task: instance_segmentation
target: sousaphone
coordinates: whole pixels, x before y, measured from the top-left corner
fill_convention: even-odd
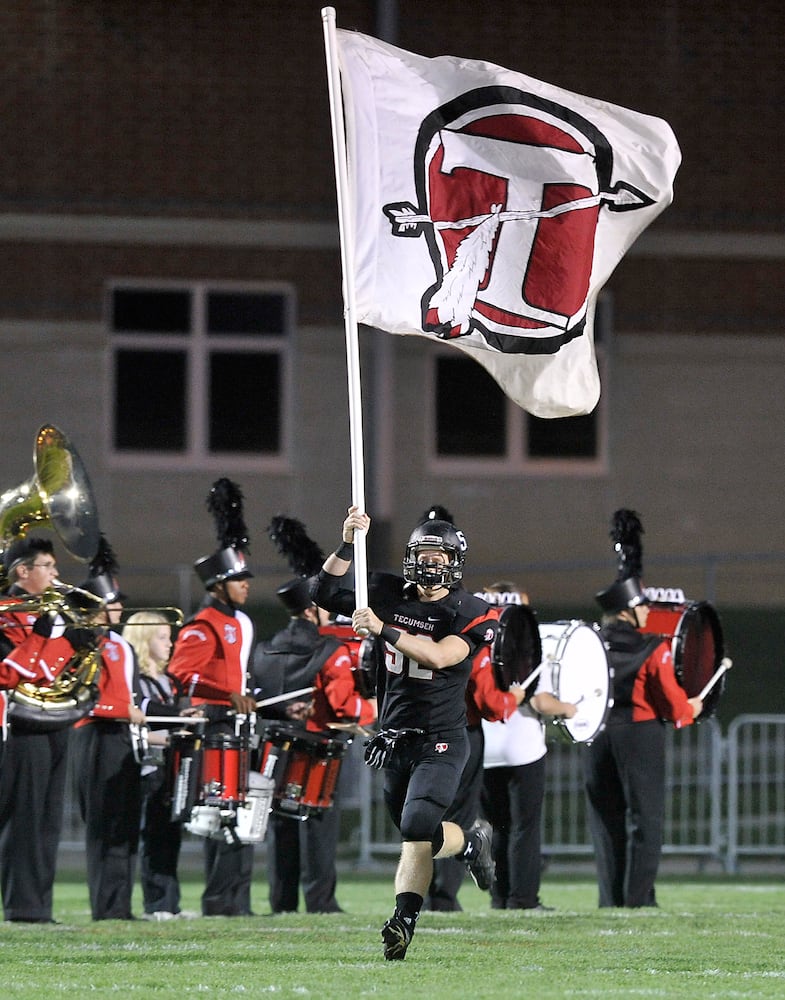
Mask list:
[[[96,555],[100,539],[97,510],[88,475],[76,450],[61,431],[52,425],[44,425],[37,432],[34,447],[34,475],[27,481],[0,494],[0,544],[5,551],[14,540],[25,537],[33,526],[53,529],[70,555],[85,563]],[[95,702],[101,656],[93,649],[76,653],[50,687],[23,682],[9,694],[9,710],[12,720],[22,721],[27,729],[50,731],[68,726],[89,712]],[[0,604],[0,611],[26,610],[40,614],[65,610],[68,606],[62,594],[48,593],[19,604]],[[4,564],[0,572],[3,588],[9,584]]]

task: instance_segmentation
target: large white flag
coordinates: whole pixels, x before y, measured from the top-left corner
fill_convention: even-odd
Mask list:
[[[553,418],[592,411],[600,393],[592,330],[596,296],[627,249],[648,224],[670,203],[681,152],[669,125],[661,120],[557,88],[492,64],[453,57],[424,58],[362,34],[338,30],[338,52],[345,111],[357,321],[394,333],[422,335],[454,344],[484,366],[513,400],[534,415]]]

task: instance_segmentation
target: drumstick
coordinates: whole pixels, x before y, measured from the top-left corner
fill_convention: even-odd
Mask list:
[[[370,734],[370,730],[354,722],[346,723],[332,722],[327,724],[328,729],[349,733],[356,735],[369,736]]]
[[[206,724],[209,720],[205,717],[186,717],[174,716],[170,717],[166,716],[148,716],[146,724],[169,723],[175,723],[183,725],[193,725]]]
[[[316,689],[313,687],[307,687],[272,697],[256,702],[256,707],[259,708],[263,707],[300,696],[312,693]]]
[[[162,716],[150,716],[147,722],[160,723],[178,723],[184,725],[196,725],[206,723],[208,720],[204,717],[184,717],[176,716],[172,717]],[[313,687],[307,687],[256,702],[256,707],[259,708],[296,697],[311,693],[316,689]]]
[[[543,668],[543,664],[542,663],[533,671],[521,682],[519,682],[517,686],[523,687],[524,689],[528,688],[529,684],[540,674]]]
[[[725,672],[732,668],[732,660],[724,656],[719,667],[704,687],[698,696],[701,701],[703,701]]]

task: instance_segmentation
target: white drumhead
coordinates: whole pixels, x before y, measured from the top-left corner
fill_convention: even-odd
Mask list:
[[[567,622],[543,623],[539,625],[544,660],[549,662],[552,676],[554,693],[560,700],[577,705],[578,711],[572,719],[556,720],[559,726],[572,742],[591,742],[604,726],[612,703],[612,675],[605,646],[597,628],[582,621],[572,620]]]

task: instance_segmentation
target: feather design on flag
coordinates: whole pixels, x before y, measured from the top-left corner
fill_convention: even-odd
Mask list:
[[[430,306],[437,310],[440,322],[446,324],[464,334],[469,330],[471,315],[479,287],[488,269],[492,247],[499,227],[501,204],[492,205],[491,213],[460,242],[453,264],[445,276],[440,287],[431,298]]]

